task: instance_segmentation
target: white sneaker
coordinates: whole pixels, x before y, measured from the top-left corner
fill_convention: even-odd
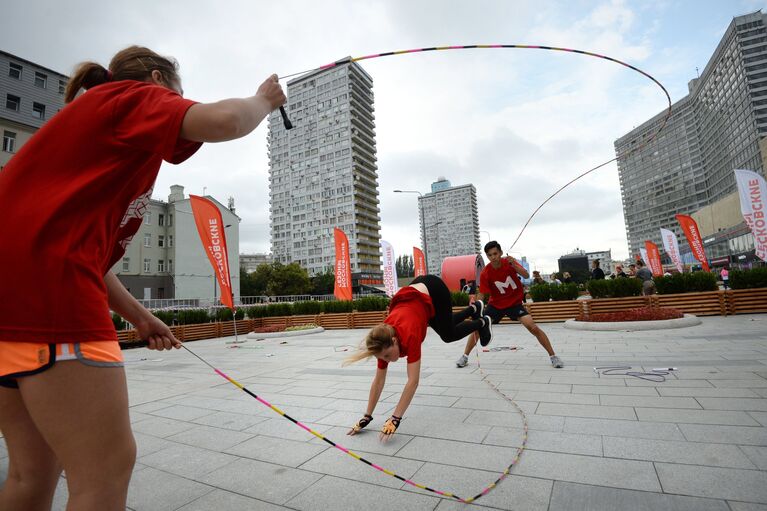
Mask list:
[[[550,357],[551,365],[555,368],[562,368],[564,367],[564,363],[562,361],[558,356],[555,355]]]
[[[456,365],[458,368],[462,368],[468,365],[468,356],[464,354],[456,361]]]

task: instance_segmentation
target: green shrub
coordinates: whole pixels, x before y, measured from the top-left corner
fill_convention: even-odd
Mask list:
[[[169,326],[173,325],[174,317],[175,316],[174,312],[165,310],[154,310],[156,311],[151,311],[153,315],[159,319],[165,324]]]
[[[378,311],[384,311],[388,306],[390,301],[388,297],[372,296],[364,297],[354,301],[353,304],[354,309],[359,312]]]
[[[767,267],[760,268],[754,268],[750,270],[732,270],[729,274],[729,286],[733,289],[750,289],[767,287]]]
[[[451,292],[451,300],[452,306],[457,307],[465,307],[469,305],[469,295],[465,293],[458,291],[460,292]]]
[[[670,276],[655,277],[654,280],[658,294],[675,294],[691,292],[713,291],[718,289],[715,275],[707,272],[696,272],[692,273],[677,273]]]
[[[215,309],[213,315],[213,320],[221,322],[226,321],[230,321],[234,318],[231,309],[225,307]],[[239,308],[236,312],[236,319],[240,320],[244,319],[245,311]]]
[[[293,309],[293,305],[290,303],[272,303],[266,306],[265,316],[270,317],[291,316],[294,314]]]
[[[116,313],[112,313],[112,320],[116,331],[118,331],[126,329],[127,325],[127,323],[120,315]]]
[[[352,312],[353,308],[353,301],[327,301],[322,303],[322,311],[325,313],[345,313]]]
[[[592,298],[606,298],[611,295],[610,280],[605,279],[595,280],[593,279],[588,281],[586,286],[588,291]]]
[[[248,318],[253,319],[261,318],[265,316],[267,307],[264,304],[259,306],[255,306],[247,307],[245,310]]]
[[[716,277],[713,273],[699,271],[701,272],[696,272],[685,274],[688,281],[688,292],[697,292],[714,291],[718,290],[718,286]]]
[[[551,299],[555,301],[575,300],[578,296],[578,287],[576,283],[560,284],[549,283],[549,288]]]
[[[544,283],[542,284],[535,284],[530,287],[529,290],[530,297],[532,298],[533,302],[548,302],[551,297],[551,289],[548,283]]]
[[[322,302],[311,300],[313,301],[307,301],[297,302],[293,304],[293,313],[296,315],[310,315],[319,314],[322,310]]]
[[[183,309],[178,311],[177,318],[179,324],[192,324],[207,323],[211,320],[207,309]]]
[[[617,277],[617,278],[609,280],[610,296],[617,298],[621,297],[640,296],[642,293],[642,280],[635,278],[631,278]]]

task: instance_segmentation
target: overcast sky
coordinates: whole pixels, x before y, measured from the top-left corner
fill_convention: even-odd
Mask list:
[[[270,72],[285,76],[345,57],[419,47],[476,44],[533,44],[570,47],[605,54],[640,67],[665,84],[675,102],[687,93],[687,82],[702,70],[733,17],[767,7],[767,1],[521,1],[423,1],[411,0],[295,2],[133,0],[129,2],[28,0],[4,4],[0,21],[0,49],[67,74],[83,59],[106,64],[114,53],[129,44],[140,44],[179,59],[186,97],[203,102],[251,94]],[[643,76],[607,61],[570,54],[524,50],[472,50],[425,53],[378,59],[360,63],[374,78],[382,238],[392,243],[397,254],[407,254],[420,242],[416,195],[394,194],[394,188],[427,191],[439,175],[456,185],[473,183],[478,191],[480,228],[507,249],[534,208],[559,186],[590,167],[614,157],[614,140],[665,108],[663,93]],[[533,221],[513,251],[532,260],[533,267],[548,272],[555,270],[557,258],[577,247],[591,251],[612,249],[614,259],[628,256],[617,169],[613,163],[573,185],[546,206]],[[224,203],[232,195],[242,220],[240,252],[269,252],[267,129],[264,125],[243,140],[206,146],[181,166],[164,165],[155,188],[155,197],[166,200],[171,184],[184,184],[187,193],[208,193]]]

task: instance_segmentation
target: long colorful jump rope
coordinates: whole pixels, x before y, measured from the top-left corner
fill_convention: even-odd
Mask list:
[[[282,76],[281,80],[312,72],[325,70],[345,64],[378,58],[426,52],[454,50],[495,49],[520,49],[554,51],[572,53],[603,59],[623,66],[646,77],[660,88],[668,101],[668,107],[656,131],[646,138],[639,144],[612,159],[599,164],[578,175],[559,188],[546,198],[532,213],[528,218],[508,250],[512,250],[536,214],[552,199],[569,186],[592,172],[642,149],[657,138],[666,125],[671,115],[672,102],[668,91],[658,80],[648,73],[628,63],[612,57],[584,50],[538,45],[504,44],[478,44],[474,45],[455,45],[435,47],[430,47],[393,51],[357,57],[349,57],[315,68]],[[283,109],[281,112],[286,129],[293,128]]]
[[[668,102],[668,107],[657,129],[649,136],[643,139],[642,143],[611,159],[585,171],[563,185],[542,202],[533,212],[527,220],[509,249],[513,248],[539,210],[563,190],[578,180],[596,170],[642,149],[657,138],[666,125],[671,114],[671,98],[665,87],[656,79],[646,72],[630,64],[608,56],[582,50],[549,46],[529,45],[496,44],[492,45],[471,45],[432,47],[387,52],[357,57],[349,57],[312,69],[280,77],[287,78],[312,72],[319,71],[354,62],[384,57],[434,51],[480,49],[524,49],[566,52],[599,58],[621,65],[641,74],[656,84],[663,92]],[[219,375],[235,386],[261,403],[316,437],[354,458],[374,468],[411,486],[468,504],[473,502],[490,492],[499,483],[508,476],[512,468],[518,461],[527,444],[528,428],[526,415],[516,403],[489,381],[488,376],[479,364],[479,350],[476,351],[478,367],[486,383],[505,400],[512,404],[522,417],[523,427],[523,436],[522,443],[512,461],[499,477],[473,497],[465,499],[451,492],[434,489],[401,476],[370,461],[329,439],[288,415],[284,411],[273,405],[215,367],[184,345],[186,350],[212,369]],[[286,129],[291,129],[292,125],[282,107],[280,111]]]
[[[483,380],[497,393],[513,405],[522,417],[523,427],[523,436],[522,443],[512,461],[495,481],[484,488],[474,496],[469,498],[463,498],[451,492],[435,489],[413,481],[366,459],[353,451],[333,441],[287,414],[282,410],[251,391],[243,385],[208,362],[182,343],[182,347],[230,383],[272,410],[301,428],[335,448],[381,472],[397,479],[411,486],[446,497],[450,498],[465,504],[472,503],[488,493],[510,474],[512,468],[518,461],[526,446],[528,433],[528,427],[526,415],[518,405],[495,386],[487,380],[487,375],[480,365],[480,370],[484,376]],[[479,367],[479,353],[477,349],[477,359]]]

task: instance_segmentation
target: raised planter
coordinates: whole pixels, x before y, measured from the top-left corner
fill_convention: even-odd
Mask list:
[[[654,330],[682,328],[701,324],[701,320],[697,317],[686,313],[682,318],[663,320],[635,321],[613,322],[601,322],[579,321],[572,319],[565,321],[564,327],[568,329],[590,331],[631,331]]]
[[[576,318],[581,314],[588,315],[598,313],[619,311],[639,307],[669,307],[678,309],[685,313],[699,316],[753,313],[767,313],[767,288],[748,289],[620,298],[596,299],[525,303],[525,306],[537,323],[560,322]],[[335,313],[310,315],[261,318],[237,321],[237,332],[249,332],[258,327],[273,325],[285,327],[309,324],[315,324],[326,329],[340,329],[369,328],[382,322],[386,316],[386,311]],[[183,341],[229,336],[234,334],[232,321],[170,327],[176,337]],[[134,330],[118,331],[118,339],[122,342],[134,342],[138,340]],[[505,317],[500,323],[514,323]],[[453,311],[459,311],[465,307],[455,307]]]

